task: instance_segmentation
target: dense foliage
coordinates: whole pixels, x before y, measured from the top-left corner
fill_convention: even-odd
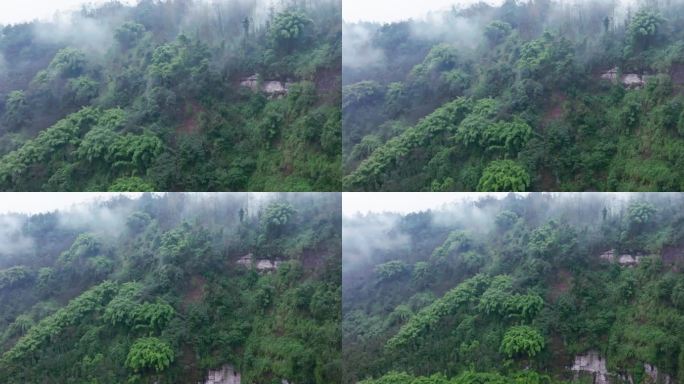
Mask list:
[[[340,128],[341,8],[339,0],[281,1],[269,8],[260,0],[224,0],[216,2],[201,0],[156,1],[142,0],[130,7],[115,0],[99,6],[85,6],[81,11],[55,21],[0,26],[0,190],[119,191],[310,191],[340,191],[341,135]],[[261,86],[270,80],[288,89],[272,92]],[[259,79],[246,87],[242,83],[254,76]]]
[[[342,107],[343,121],[344,185],[347,190],[371,191],[678,191],[684,188],[684,122],[682,88],[684,84],[684,3],[680,1],[607,2],[591,1],[572,3],[554,0],[524,1],[508,0],[494,7],[483,2],[413,20],[381,25],[372,23],[344,24],[343,93]]]
[[[0,252],[0,375],[3,383],[202,383],[209,371],[231,366],[248,382],[341,383],[340,281],[341,203],[339,194],[275,194],[271,195],[231,194],[212,195],[172,194],[157,196],[146,194],[137,199],[122,198],[69,211],[35,215],[1,215],[0,239],[14,239],[19,246],[4,245]],[[265,260],[277,262],[274,268],[260,270],[255,267]],[[255,264],[238,262],[248,253]],[[271,229],[275,219],[278,231]]]
[[[501,199],[488,198],[408,215],[386,213],[346,217],[343,226],[343,360],[345,364],[345,383],[384,384],[417,384],[594,382],[591,373],[577,375],[569,370],[576,357],[592,352],[605,359],[610,377],[618,383],[618,375],[634,383],[653,383],[652,366],[657,368],[660,380],[684,380],[684,272],[684,197],[679,194],[531,194],[526,196],[511,194]]]

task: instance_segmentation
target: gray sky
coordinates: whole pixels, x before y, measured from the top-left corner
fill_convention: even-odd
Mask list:
[[[82,4],[99,4],[107,2],[109,0],[0,0],[0,24],[8,24],[20,22],[31,21],[35,19],[52,19],[56,11],[68,11],[80,9]],[[122,3],[133,4],[138,2],[134,0],[121,0]]]
[[[10,192],[6,193],[0,193],[0,213],[25,213],[34,214],[48,212],[70,208],[71,206],[91,202],[98,200],[106,201],[116,196],[123,195],[134,197],[141,195],[141,193],[39,193],[19,193]]]
[[[359,213],[366,213],[371,212],[375,213],[390,212],[405,214],[441,207],[446,204],[466,200],[475,200],[489,195],[502,198],[508,195],[508,193],[343,193],[343,215],[350,216]]]
[[[480,1],[478,0],[373,0],[343,0],[343,19],[347,22],[369,21],[384,22],[391,22],[404,20],[412,18],[419,19],[423,17],[431,11],[449,10],[454,5],[458,8],[463,8]],[[500,4],[503,0],[485,0],[486,2],[494,4]]]

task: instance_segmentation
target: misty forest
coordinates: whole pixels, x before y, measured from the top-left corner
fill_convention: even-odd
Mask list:
[[[670,383],[684,382],[684,199],[681,194],[532,194],[525,196],[511,194],[501,199],[485,198],[475,201],[463,201],[434,210],[403,215],[385,213],[345,217],[343,224],[343,354],[345,383],[378,384],[437,384]]]
[[[340,191],[341,7],[339,0],[166,0],[141,0],[133,7],[114,0],[98,6],[88,5],[73,14],[58,14],[53,20],[0,26],[0,190],[119,191]]]
[[[498,7],[482,3],[442,12],[432,12],[425,18],[387,24],[346,22],[343,26],[343,141],[344,183],[346,190],[432,191],[678,191],[684,188],[684,95],[684,2],[676,0],[577,0],[508,0]]]
[[[8,384],[40,383],[44,384],[167,383],[203,384],[276,383],[341,383],[341,313],[341,194],[281,194],[255,196],[244,194],[176,194],[156,195],[146,194],[139,198],[119,197],[112,200],[49,213],[33,215],[5,214],[0,217],[0,382]]]

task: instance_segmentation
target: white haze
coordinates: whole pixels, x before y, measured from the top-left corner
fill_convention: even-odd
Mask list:
[[[412,34],[419,39],[428,40],[436,40],[447,41],[454,45],[461,47],[474,48],[479,44],[483,37],[483,31],[480,25],[475,20],[463,17],[458,17],[448,12],[443,12],[439,13],[431,13],[424,19],[412,26]]]
[[[96,204],[100,202],[105,202],[121,196],[132,198],[138,197],[142,193],[21,193],[9,192],[0,194],[0,256],[13,256],[33,252],[36,243],[32,237],[22,235],[22,227],[26,222],[22,214],[32,215],[57,211],[65,212],[59,218],[59,224],[62,228],[69,229],[92,228],[94,232],[99,232],[108,236],[117,236],[124,228],[126,215]]]
[[[399,221],[403,216],[413,213],[432,211],[432,225],[446,227],[467,223],[469,230],[482,230],[492,226],[494,219],[492,213],[476,207],[474,202],[487,198],[503,199],[510,193],[343,193],[343,269],[347,270],[370,263],[379,254],[398,254],[410,247],[410,235],[397,230]],[[528,193],[516,194],[522,197]]]
[[[0,194],[0,214],[14,213],[23,214],[37,214],[69,209],[70,208],[99,201],[107,201],[122,195],[132,198],[138,197],[142,193],[59,193],[55,192],[33,193],[22,193],[8,192]]]
[[[420,19],[424,18],[431,12],[436,12],[448,10],[454,6],[457,8],[463,8],[479,2],[481,0],[425,0],[417,1],[413,0],[397,2],[396,0],[344,0],[343,15],[343,21],[352,23],[365,21],[387,23],[411,19]],[[488,0],[484,2],[494,5],[502,4],[502,0]]]
[[[464,9],[478,3],[485,3],[495,7],[503,4],[504,0],[437,0],[403,1],[399,7],[396,0],[344,0],[343,19],[346,23],[370,22],[385,23],[397,22],[412,19],[417,21],[430,19],[435,14],[453,9]],[[614,16],[618,21],[625,17],[628,9],[635,10],[642,6],[660,2],[656,0],[558,0],[554,3],[559,3],[562,8],[571,9],[577,8],[581,5],[594,4],[616,4],[616,11]],[[665,4],[669,0],[660,0]]]
[[[48,23],[37,24],[34,29],[36,37],[43,42],[54,44],[67,43],[85,50],[102,54],[113,44],[114,38],[114,31],[113,26],[102,25],[99,21],[85,17],[78,13],[71,13],[58,15]]]
[[[115,238],[122,234],[126,227],[126,221],[132,211],[122,208],[113,209],[96,204],[89,204],[85,202],[73,206],[63,211],[59,217],[59,227],[70,230],[82,230],[86,227],[90,232],[95,233],[111,238]]]
[[[371,43],[374,31],[374,29],[362,24],[357,24],[343,23],[343,64],[345,67],[358,68],[363,68],[376,63],[384,62],[385,58],[384,52],[380,49],[375,48]]]
[[[370,213],[381,213],[385,212],[390,213],[407,214],[441,208],[451,204],[459,203],[465,201],[476,201],[485,197],[494,197],[500,199],[508,195],[508,193],[417,193],[343,193],[343,214],[346,216],[351,216]]]
[[[245,16],[249,17],[252,27],[263,25],[268,19],[272,6],[275,13],[280,11],[280,2],[273,0],[194,0],[193,5],[187,13],[181,26],[184,27],[190,22],[201,20],[212,26],[224,17],[236,17],[237,14],[241,20]],[[241,14],[245,10],[249,10],[250,14],[246,15]]]
[[[248,215],[252,217],[256,217],[261,209],[268,205],[271,201],[275,200],[277,195],[273,193],[263,192],[257,192],[253,193],[249,193],[247,199],[247,211]]]
[[[403,217],[413,213],[430,211],[431,226],[483,234],[495,229],[495,219],[502,207],[497,204],[478,204],[481,200],[494,199],[500,200],[512,195],[520,200],[529,197],[529,193],[343,193],[343,269],[348,277],[351,270],[359,271],[392,258],[403,257],[411,252],[411,234],[399,226]],[[643,199],[648,195],[634,193],[541,193],[524,203],[530,208],[534,203],[536,209],[543,210],[535,219],[537,226],[553,218],[571,224],[587,227],[587,218],[593,215],[598,223],[604,206],[611,215],[621,214],[632,201]],[[572,223],[578,217],[584,217],[583,221]],[[574,211],[572,215],[566,216],[570,211]]]
[[[34,246],[34,243],[32,239],[23,235],[21,229],[23,221],[19,217],[9,216],[0,216],[0,245],[0,256],[5,256],[26,251]]]
[[[127,230],[127,220],[135,208],[135,204],[114,204],[112,209],[107,203],[114,200],[125,199],[134,200],[140,198],[144,193],[0,193],[0,265],[3,261],[3,256],[16,257],[34,252],[38,242],[30,236],[25,236],[26,215],[34,215],[59,211],[57,227],[72,232],[90,232],[114,241]],[[177,213],[182,219],[193,220],[202,220],[203,216],[216,207],[214,201],[253,197],[255,209],[261,209],[264,205],[276,198],[277,194],[259,194],[255,196],[245,193],[191,193],[187,194],[161,193],[152,193],[153,198],[167,197],[169,205],[176,207]]]
[[[394,230],[398,223],[400,216],[396,214],[381,214],[367,217],[347,217],[343,218],[342,233],[343,255],[343,269],[352,265],[367,262],[378,252],[395,252],[410,245],[410,239],[408,235]]]
[[[373,41],[381,24],[411,20],[410,26],[413,39],[434,42],[445,42],[461,50],[473,49],[482,43],[485,28],[489,22],[489,12],[484,12],[481,16],[467,17],[459,16],[450,10],[463,10],[481,1],[477,0],[429,0],[418,2],[403,2],[401,6],[397,6],[394,0],[365,1],[361,0],[345,0],[343,11],[343,67],[356,70],[385,68],[391,55],[374,46]],[[611,18],[613,27],[623,26],[628,16],[645,6],[664,5],[680,2],[684,0],[551,0],[551,7],[544,21],[546,28],[553,30],[568,24],[580,23],[584,17],[599,15],[601,21],[606,15]],[[482,2],[498,8],[504,0],[487,0]],[[531,0],[520,0],[520,4]]]
[[[37,20],[50,20],[58,14],[66,12],[77,11],[84,5],[89,4],[97,5],[109,2],[111,0],[33,0],[29,1],[23,0],[2,0],[0,3],[0,24],[12,24]],[[124,4],[136,4],[135,0],[118,0]]]

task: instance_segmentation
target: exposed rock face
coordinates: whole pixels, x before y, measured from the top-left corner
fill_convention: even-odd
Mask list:
[[[603,261],[614,262],[615,260],[615,251],[614,249],[612,250],[607,251],[600,255],[600,259],[605,260]]]
[[[674,383],[670,376],[666,374],[659,372],[657,368],[649,364],[644,364],[645,374],[650,377],[653,383],[664,384],[672,384]]]
[[[602,79],[611,81],[615,83],[619,82],[623,84],[625,87],[637,89],[643,87],[650,76],[646,75],[632,74],[623,74],[621,78],[618,75],[618,68],[614,68],[601,75]]]
[[[207,379],[204,383],[197,383],[200,384],[241,384],[241,377],[239,372],[235,371],[234,367],[230,365],[225,365],[219,370],[213,371],[209,371]]]
[[[240,265],[247,267],[251,267],[252,265],[253,253],[252,255],[251,253],[244,256],[237,261],[237,264]]]
[[[618,263],[623,266],[635,266],[639,264],[643,258],[642,256],[622,255],[618,258]]]
[[[622,77],[622,83],[626,86],[630,88],[640,88],[645,85],[645,81],[642,78],[642,77],[636,74],[628,74]]]
[[[282,263],[282,261],[278,260],[274,261],[268,260],[259,260],[257,264],[256,268],[261,271],[272,271],[277,270],[277,269]]]
[[[209,371],[206,382],[198,382],[198,384],[241,384],[241,377],[240,373],[235,370],[233,366],[229,365],[225,365],[219,370]],[[281,382],[283,384],[290,384],[288,381],[283,379]]]
[[[618,77],[618,73],[617,68],[614,68],[610,70],[601,75],[601,78],[606,80],[617,81]]]
[[[278,268],[283,262],[282,260],[277,260],[273,261],[269,260],[255,260],[253,254],[249,253],[251,254],[246,255],[238,260],[237,263],[248,268],[252,268],[253,267],[260,271],[266,272],[273,271],[277,270]]]
[[[257,90],[258,92],[258,85],[259,81],[257,75],[253,75],[241,81],[240,85],[244,87],[249,88],[256,92]]]
[[[274,98],[281,97],[287,95],[289,88],[291,84],[286,82],[276,81],[262,81],[260,86],[259,78],[257,74],[249,77],[242,80],[240,84],[243,87],[249,88],[254,92],[260,91],[265,93]]]
[[[593,375],[592,384],[610,384],[625,383],[634,384],[634,379],[630,375],[622,374],[612,374],[608,372],[605,359],[601,357],[599,353],[595,351],[591,351],[583,355],[576,356],[574,363],[571,369],[575,374],[575,380],[578,380],[581,373],[587,373]],[[669,375],[662,373],[655,367],[647,363],[644,366],[645,375],[649,377],[649,382],[661,384],[676,384]]]
[[[609,384],[608,373],[605,360],[600,356],[598,352],[591,351],[584,355],[575,356],[575,361],[571,369],[571,370],[575,372],[576,377],[583,372],[590,373],[593,377],[593,384]]]
[[[287,95],[289,86],[287,83],[283,83],[278,81],[268,81],[263,83],[262,90],[266,93],[272,95]]]
[[[638,255],[634,256],[629,254],[621,255],[616,255],[616,250],[612,249],[612,250],[607,251],[600,255],[600,259],[607,261],[611,263],[615,263],[616,262],[622,266],[635,266],[640,264],[644,256]]]

